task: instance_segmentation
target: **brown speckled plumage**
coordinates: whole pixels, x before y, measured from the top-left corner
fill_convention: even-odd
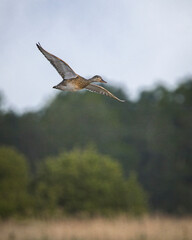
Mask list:
[[[59,58],[48,52],[41,47],[40,43],[36,44],[38,48],[42,53],[56,69],[63,79],[64,80],[57,85],[52,88],[55,88],[64,91],[77,91],[83,89],[84,89],[111,97],[121,102],[124,102],[124,100],[121,100],[104,88],[95,84],[91,83],[96,82],[106,83],[101,77],[97,75],[89,79],[86,79],[76,74],[68,64]]]
[[[64,86],[65,85],[72,84],[77,87],[75,88],[78,90],[79,90],[83,89],[92,82],[88,80],[87,80],[84,78],[78,75],[76,78],[71,79],[67,79],[63,81]]]

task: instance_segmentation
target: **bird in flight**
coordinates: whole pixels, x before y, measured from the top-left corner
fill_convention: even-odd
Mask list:
[[[55,68],[64,80],[59,83],[59,84],[53,87],[53,88],[58,89],[64,91],[76,91],[84,89],[111,97],[121,102],[125,102],[125,100],[122,100],[118,98],[110,92],[104,88],[98,85],[92,83],[94,82],[107,83],[98,75],[96,75],[89,79],[86,79],[75,73],[69,65],[65,62],[64,61],[43,49],[40,43],[36,44],[36,45],[41,52],[49,61]]]

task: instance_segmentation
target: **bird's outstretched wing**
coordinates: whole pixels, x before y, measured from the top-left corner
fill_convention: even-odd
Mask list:
[[[113,95],[113,94],[104,88],[98,85],[92,84],[90,84],[86,86],[86,89],[92,92],[94,92],[108,96],[117,100],[121,102],[125,102],[125,100],[122,100]]]
[[[36,44],[36,45],[41,52],[49,61],[55,68],[62,77],[63,79],[67,79],[76,78],[78,75],[73,71],[69,65],[62,60],[55,56],[51,54],[45,50],[41,47],[40,43]]]

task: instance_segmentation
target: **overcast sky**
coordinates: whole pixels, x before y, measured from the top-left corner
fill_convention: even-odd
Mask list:
[[[135,97],[142,88],[150,88],[159,82],[164,82],[165,86],[174,87],[183,77],[192,75],[192,0],[186,0],[63,0],[0,0],[0,90],[4,96],[8,107],[21,112],[27,109],[35,109],[46,104],[47,100],[58,91],[51,87],[62,80],[56,71],[36,48],[35,43],[39,41],[45,49],[66,61],[73,69],[77,73],[85,77],[90,77],[97,74],[102,76],[110,84],[124,88],[129,96]]]

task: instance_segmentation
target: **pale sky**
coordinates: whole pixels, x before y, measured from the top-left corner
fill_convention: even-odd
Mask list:
[[[37,109],[45,104],[50,97],[59,92],[51,87],[62,80],[56,71],[36,48],[35,43],[39,42],[48,51],[61,58],[69,64],[75,72],[84,77],[90,77],[97,74],[102,76],[111,85],[122,87],[129,96],[136,97],[141,89],[151,88],[162,81],[167,87],[175,87],[182,78],[192,75],[192,0],[186,0],[16,0],[0,0],[0,7],[0,90],[4,95],[7,107],[20,112],[27,110]]]

